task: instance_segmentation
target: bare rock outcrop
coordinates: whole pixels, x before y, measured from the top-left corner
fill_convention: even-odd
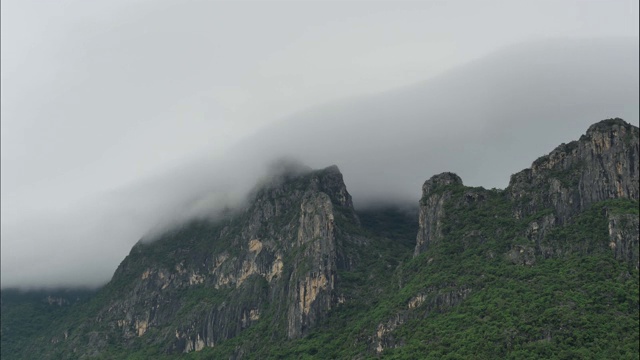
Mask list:
[[[619,119],[609,119],[593,124],[579,140],[560,145],[550,153],[536,160],[531,167],[513,175],[507,190],[510,197],[516,204],[514,215],[518,218],[524,218],[546,208],[553,209],[559,224],[563,224],[572,216],[587,209],[594,202],[618,198],[639,199],[639,137],[638,128]]]
[[[442,222],[445,216],[444,204],[452,196],[452,187],[463,185],[462,181],[458,175],[448,172],[433,176],[424,183],[422,189],[422,198],[420,202],[419,215],[419,227],[414,255],[418,255],[426,250],[430,244],[438,242],[442,237]]]
[[[271,306],[281,310],[273,312],[269,320],[282,326],[277,331],[291,339],[303,336],[319,323],[339,301],[336,290],[338,258],[344,259],[338,243],[339,223],[359,227],[359,222],[341,174],[335,165],[319,171],[306,170],[270,178],[253,191],[247,207],[229,219],[216,222],[194,222],[169,232],[154,241],[137,244],[118,268],[111,283],[118,293],[105,308],[100,309],[88,328],[98,326],[110,329],[109,334],[118,334],[125,344],[145,336],[155,329],[154,340],[163,346],[168,353],[198,351],[239,335],[244,330],[263,320],[263,315]],[[71,342],[81,331],[77,329],[71,336]],[[91,344],[98,352],[103,345]]]
[[[635,269],[639,269],[639,249],[640,223],[638,215],[630,214],[608,214],[609,246],[612,250],[616,259],[626,262]]]

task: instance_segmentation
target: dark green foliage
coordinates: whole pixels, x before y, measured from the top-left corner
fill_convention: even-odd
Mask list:
[[[608,247],[608,215],[613,214],[638,214],[638,201],[620,199],[600,202],[547,233],[539,245],[523,235],[529,224],[553,213],[549,208],[523,219],[513,217],[514,203],[510,202],[505,191],[450,185],[433,190],[452,193],[445,207],[446,218],[443,224],[443,238],[417,257],[413,256],[417,226],[416,211],[387,207],[358,211],[360,227],[347,209],[335,207],[340,249],[354,262],[339,270],[336,295],[345,301],[333,307],[327,319],[304,338],[289,341],[285,335],[286,323],[275,303],[261,308],[260,320],[231,339],[220,342],[214,347],[187,354],[166,354],[166,345],[152,342],[161,329],[152,328],[142,337],[125,346],[118,337],[108,338],[109,346],[96,359],[227,359],[242,354],[245,359],[340,359],[363,358],[404,359],[562,359],[639,358],[639,271],[616,259]],[[168,267],[179,261],[192,262],[203,261],[185,256],[195,249],[203,253],[233,250],[233,235],[241,230],[236,220],[222,224],[196,222],[166,235],[151,245],[138,244],[118,271],[120,276],[87,302],[50,311],[33,302],[13,301],[3,293],[2,358],[26,358],[11,355],[34,341],[43,345],[83,318],[92,316],[115,296],[127,291],[130,281],[154,261]],[[244,302],[247,297],[272,295],[264,278],[255,276],[247,280],[245,289],[232,296],[230,289],[195,286],[174,293],[181,298],[180,316],[192,314],[196,308],[211,308],[231,299]],[[518,265],[510,261],[505,254],[519,247],[535,248],[535,265]],[[388,328],[384,352],[376,353],[377,330],[381,324]],[[63,358],[69,355],[44,347],[28,354],[38,357]],[[286,255],[285,264],[293,262],[305,248],[298,248]],[[551,256],[543,256],[539,249],[541,245],[554,248]],[[5,329],[21,328],[10,336]],[[228,226],[228,235],[220,236],[224,226]],[[288,227],[289,219],[278,226]]]
[[[52,324],[69,317],[80,306],[86,303],[97,291],[90,289],[76,289],[72,290],[64,289],[39,290],[23,291],[15,289],[3,289],[1,293],[1,355],[1,359],[8,359],[20,349],[28,348],[30,343],[34,338],[43,334],[48,334]]]
[[[406,342],[404,346],[384,352],[384,358],[407,359],[421,353],[420,358],[440,358],[445,355],[457,358],[551,358],[565,351],[580,351],[590,354],[590,358],[602,358],[614,354],[621,358],[627,351],[637,356],[638,326],[638,312],[637,279],[637,270],[634,275],[620,277],[620,274],[629,274],[626,266],[603,254],[595,257],[571,256],[566,259],[551,259],[532,267],[517,266],[498,261],[481,264],[477,274],[471,277],[453,276],[441,280],[467,283],[472,289],[467,299],[445,313],[427,311],[403,325],[396,334]],[[595,279],[594,272],[601,272]],[[468,274],[471,269],[463,269]]]
[[[610,255],[608,236],[608,214],[627,214],[638,215],[638,201],[627,199],[613,199],[593,204],[591,207],[570,221],[566,226],[555,228],[549,233],[545,242],[565,251],[574,252],[578,251],[584,254],[603,253]]]
[[[460,195],[464,190],[469,188],[461,184],[449,184],[447,185],[442,185],[431,188],[429,192],[427,197],[422,197],[419,204],[424,204],[428,197],[441,194],[446,192],[450,192],[454,195]]]
[[[514,236],[531,221],[551,213],[547,210],[523,220],[515,220],[510,215],[511,207],[502,192],[468,188],[455,193],[461,199],[467,191],[484,194],[486,200],[476,203],[459,202],[448,208],[447,234],[442,244],[413,259],[407,256],[412,250],[406,246],[402,263],[391,272],[381,251],[379,261],[363,259],[363,271],[358,268],[341,274],[343,290],[353,296],[360,291],[368,295],[355,296],[332,312],[327,322],[304,339],[275,344],[254,345],[247,358],[333,358],[374,357],[371,340],[375,335],[377,326],[400,314],[407,318],[393,333],[399,347],[383,350],[381,358],[398,359],[434,358],[464,359],[468,358],[489,359],[500,357],[513,359],[638,358],[638,272],[617,261],[603,248],[589,256],[580,252],[566,253],[565,257],[541,260],[534,266],[514,265],[501,256],[513,244]],[[589,241],[606,243],[606,219],[601,210],[633,212],[631,201],[614,200],[596,204],[570,224],[549,235],[568,243],[589,235]],[[371,230],[381,231],[380,226],[399,214],[360,213],[361,222]],[[451,306],[434,306],[432,300],[460,289],[468,289],[468,297]],[[424,303],[407,316],[407,303],[418,294],[426,294]],[[191,357],[226,356],[234,351],[218,352],[215,348]],[[390,226],[385,232],[403,233],[403,221],[396,221],[399,227]],[[476,238],[464,237],[471,232],[484,234]],[[234,343],[241,344],[241,339],[233,339]]]
[[[637,201],[629,199],[612,199],[599,203],[599,205],[602,209],[610,212],[613,214],[625,214],[640,215],[640,203]]]

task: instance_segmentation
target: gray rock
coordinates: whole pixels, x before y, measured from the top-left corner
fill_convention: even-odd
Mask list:
[[[604,200],[618,198],[639,199],[639,133],[638,128],[619,119],[608,119],[592,125],[580,140],[561,145],[550,153],[536,160],[531,167],[513,175],[507,190],[510,197],[516,204],[514,215],[518,218],[524,218],[546,208],[552,208],[557,217],[558,223],[563,224],[572,216],[588,208],[592,203]]]
[[[420,201],[419,218],[419,227],[414,255],[418,255],[426,250],[430,244],[438,242],[442,237],[442,221],[445,215],[444,206],[445,202],[451,198],[452,192],[452,186],[462,186],[463,184],[459,176],[453,173],[447,172],[434,176],[425,182],[422,188],[422,200]]]

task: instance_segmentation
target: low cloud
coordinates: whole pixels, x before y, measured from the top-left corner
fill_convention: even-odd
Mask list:
[[[638,125],[638,39],[610,39],[594,41],[554,41],[531,43],[511,47],[422,83],[366,97],[350,99],[314,108],[294,115],[240,142],[214,157],[204,154],[183,160],[182,164],[164,173],[68,207],[68,212],[52,214],[46,208],[29,219],[2,219],[2,286],[64,286],[95,285],[106,282],[133,244],[145,235],[150,238],[167,227],[194,217],[210,217],[225,208],[239,206],[256,183],[276,180],[280,174],[338,165],[358,208],[384,203],[415,203],[419,200],[422,183],[434,174],[446,171],[457,172],[467,185],[504,188],[509,177],[561,143],[577,139],[591,124],[604,118],[619,117]]]

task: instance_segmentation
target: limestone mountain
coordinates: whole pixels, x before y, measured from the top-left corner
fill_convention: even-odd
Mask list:
[[[638,358],[639,326],[638,267],[639,129],[617,118],[593,124],[579,140],[563,144],[514,176],[505,190],[466,187],[458,175],[444,172],[425,181],[419,203],[355,209],[339,170],[335,165],[322,170],[290,169],[257,185],[244,206],[211,219],[194,220],[154,238],[139,241],[115,272],[112,280],[95,294],[70,302],[62,295],[50,304],[32,299],[21,304],[14,292],[2,290],[2,357],[9,359],[223,358],[236,359],[293,358],[352,359],[377,358],[402,359],[429,358]]]
[[[166,344],[164,350],[170,353],[197,351],[236,336],[265,317],[284,331],[283,335],[290,339],[301,337],[320,322],[339,301],[336,286],[337,270],[348,267],[352,261],[343,249],[346,242],[355,241],[336,224],[345,223],[358,225],[358,219],[340,173],[336,166],[317,171],[312,171],[292,177],[286,173],[255,190],[248,207],[228,219],[215,222],[195,221],[179,229],[171,231],[152,241],[138,243],[116,271],[112,284],[119,284],[105,307],[98,310],[96,323],[107,325],[106,331],[98,331],[89,341],[89,348],[100,349],[107,345],[103,338],[117,336],[116,341],[133,342],[153,329],[157,345]]]
[[[548,242],[546,247],[540,242],[546,238],[546,232],[557,226],[570,223],[572,218],[590,208],[592,204],[613,199],[627,199],[638,202],[639,167],[638,148],[638,129],[620,119],[608,119],[592,125],[579,140],[561,145],[548,154],[539,158],[528,168],[512,176],[508,187],[503,191],[487,191],[483,189],[464,189],[462,181],[455,173],[445,173],[434,176],[423,184],[423,195],[420,206],[419,227],[415,255],[424,251],[430,243],[439,241],[443,236],[443,225],[446,215],[445,208],[455,191],[463,191],[463,203],[455,204],[456,208],[476,204],[482,204],[495,195],[502,196],[512,209],[509,218],[519,219],[536,218],[527,225],[526,237],[534,241],[536,252],[544,256],[552,256],[554,244]],[[617,240],[623,242],[615,246],[617,259],[628,261],[633,266],[638,267],[637,239],[613,236],[620,221],[618,214],[607,213],[612,245]],[[628,221],[637,223],[637,218],[631,216]],[[535,217],[542,213],[546,215]]]

